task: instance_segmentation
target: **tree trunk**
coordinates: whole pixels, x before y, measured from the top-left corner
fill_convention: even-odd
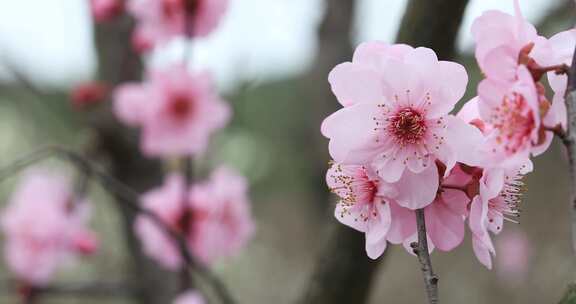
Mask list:
[[[112,115],[109,102],[100,109],[93,112],[89,118],[91,125],[95,130],[94,152],[96,156],[105,160],[113,176],[139,192],[144,192],[161,183],[163,173],[161,163],[157,160],[147,159],[140,153],[137,134],[123,126]],[[95,35],[99,64],[99,78],[111,87],[124,82],[141,80],[143,68],[139,55],[133,52],[131,45],[131,34],[133,27],[133,21],[125,16],[115,21],[97,25]],[[135,297],[138,303],[149,304],[163,304],[171,302],[177,290],[177,274],[168,272],[162,269],[144,255],[138,240],[133,231],[133,225],[135,218],[135,213],[118,202],[119,211],[123,222],[123,228],[129,255],[129,279],[135,287]]]

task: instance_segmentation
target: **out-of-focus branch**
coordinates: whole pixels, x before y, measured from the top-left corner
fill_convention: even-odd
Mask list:
[[[403,18],[397,37],[397,42],[409,44],[415,47],[420,46],[424,46],[434,49],[440,59],[445,60],[453,59],[456,53],[455,42],[468,1],[469,0],[410,0]]]
[[[576,304],[576,283],[572,283],[571,285],[570,283],[563,297],[560,301],[559,304]]]
[[[562,138],[568,154],[569,164],[569,170],[571,178],[571,182],[572,196],[570,205],[571,217],[572,249],[576,255],[576,49],[575,49],[568,79],[565,99],[566,103],[568,119],[568,128],[565,137]],[[560,304],[569,304],[576,303],[576,291],[573,284],[570,284]]]
[[[415,211],[418,236],[418,243],[412,243],[411,246],[415,254],[416,254],[421,265],[421,269],[424,276],[424,280],[429,304],[434,304],[438,303],[438,278],[434,273],[429,253],[427,241],[427,233],[425,221],[424,209],[419,209]]]
[[[147,217],[152,221],[170,237],[174,241],[178,248],[181,256],[188,270],[196,272],[200,276],[208,283],[224,304],[231,304],[235,303],[223,282],[206,267],[197,261],[190,252],[182,235],[171,227],[166,225],[156,214],[140,206],[138,193],[101,169],[95,166],[76,152],[57,146],[51,146],[38,150],[15,161],[0,170],[0,180],[9,176],[13,175],[19,171],[44,159],[54,156],[69,162],[76,167],[76,169],[93,178],[99,182],[105,190],[114,195],[127,207],[137,213]]]
[[[563,139],[563,142],[567,150],[569,159],[569,169],[571,178],[572,200],[571,206],[572,218],[572,245],[575,255],[576,253],[576,49],[574,55],[574,56],[568,79],[566,94],[566,101],[568,120],[568,128],[566,135]]]
[[[131,295],[134,287],[120,282],[70,282],[63,285],[52,285],[34,288],[33,292],[37,296],[47,297],[48,296],[77,296],[95,298],[117,298]],[[10,292],[18,289],[19,285],[18,282],[12,281],[6,281],[0,284],[2,292]]]

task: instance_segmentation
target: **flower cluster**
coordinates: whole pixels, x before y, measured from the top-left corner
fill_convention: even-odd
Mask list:
[[[1,226],[6,241],[4,249],[8,267],[25,286],[42,286],[49,282],[56,270],[68,262],[69,258],[79,254],[84,255],[93,253],[97,247],[97,242],[94,234],[85,227],[89,217],[88,201],[77,200],[67,181],[58,175],[42,171],[32,171],[26,175],[11,199],[8,206],[3,212],[1,219]]]
[[[183,177],[179,175],[173,175],[168,177],[164,185],[145,194],[142,198],[143,206],[149,210],[154,212],[170,227],[183,234],[189,249],[202,263],[209,265],[223,257],[230,256],[238,252],[251,237],[254,231],[254,227],[250,217],[246,182],[244,178],[228,168],[222,167],[214,172],[208,181],[189,186],[186,185]],[[173,270],[179,269],[182,265],[182,258],[175,243],[159,226],[147,217],[139,217],[136,223],[136,231],[143,243],[145,252],[167,268]]]
[[[500,233],[505,221],[517,222],[520,201],[523,190],[522,177],[532,170],[531,157],[543,153],[550,145],[554,132],[562,132],[566,127],[566,111],[562,96],[566,87],[565,72],[576,42],[576,30],[562,32],[549,39],[538,35],[534,27],[523,18],[516,3],[516,16],[497,11],[488,11],[475,20],[471,30],[476,42],[476,58],[485,78],[478,86],[478,96],[467,102],[457,115],[450,114],[465,92],[468,80],[466,69],[457,63],[439,60],[432,49],[398,44],[392,45],[380,42],[363,43],[356,49],[352,61],[340,64],[331,71],[328,78],[333,92],[343,107],[325,119],[321,127],[322,134],[329,139],[329,151],[334,161],[326,176],[327,185],[340,199],[335,210],[335,217],[342,223],[364,233],[366,238],[366,251],[369,257],[378,258],[386,248],[387,243],[402,244],[412,253],[411,243],[417,240],[415,209],[424,209],[429,250],[449,251],[462,244],[467,226],[471,232],[473,249],[480,262],[490,269],[495,252],[490,235]],[[547,95],[547,90],[540,80],[547,73],[554,96],[551,102]]]

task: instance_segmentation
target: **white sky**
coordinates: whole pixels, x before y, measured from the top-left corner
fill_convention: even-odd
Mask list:
[[[315,30],[321,16],[322,0],[230,0],[231,6],[219,29],[208,38],[196,41],[192,49],[192,65],[198,68],[207,68],[213,71],[221,87],[230,88],[241,79],[257,81],[284,76],[300,72],[309,65],[315,50]],[[26,73],[33,79],[46,85],[63,86],[90,78],[96,66],[92,42],[92,33],[90,17],[86,0],[0,0],[0,63],[9,62]],[[405,4],[406,0],[360,0],[356,28],[356,42],[371,40],[393,41]],[[499,9],[512,12],[512,0],[471,0],[465,19],[460,44],[461,48],[471,48],[469,29],[473,19],[487,9]],[[547,8],[561,0],[521,0],[522,11],[528,19],[535,20],[545,13]],[[166,47],[152,56],[150,64],[159,65],[171,60],[176,60],[182,56],[182,40]]]

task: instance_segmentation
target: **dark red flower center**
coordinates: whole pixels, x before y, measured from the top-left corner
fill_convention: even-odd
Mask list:
[[[419,142],[425,134],[427,128],[424,115],[417,111],[411,108],[403,108],[394,115],[391,116],[389,120],[388,130],[401,145],[410,144],[414,144]]]
[[[191,115],[192,115],[194,109],[193,104],[193,100],[186,96],[174,96],[170,101],[168,107],[168,111],[170,116],[179,121],[183,121]]]

